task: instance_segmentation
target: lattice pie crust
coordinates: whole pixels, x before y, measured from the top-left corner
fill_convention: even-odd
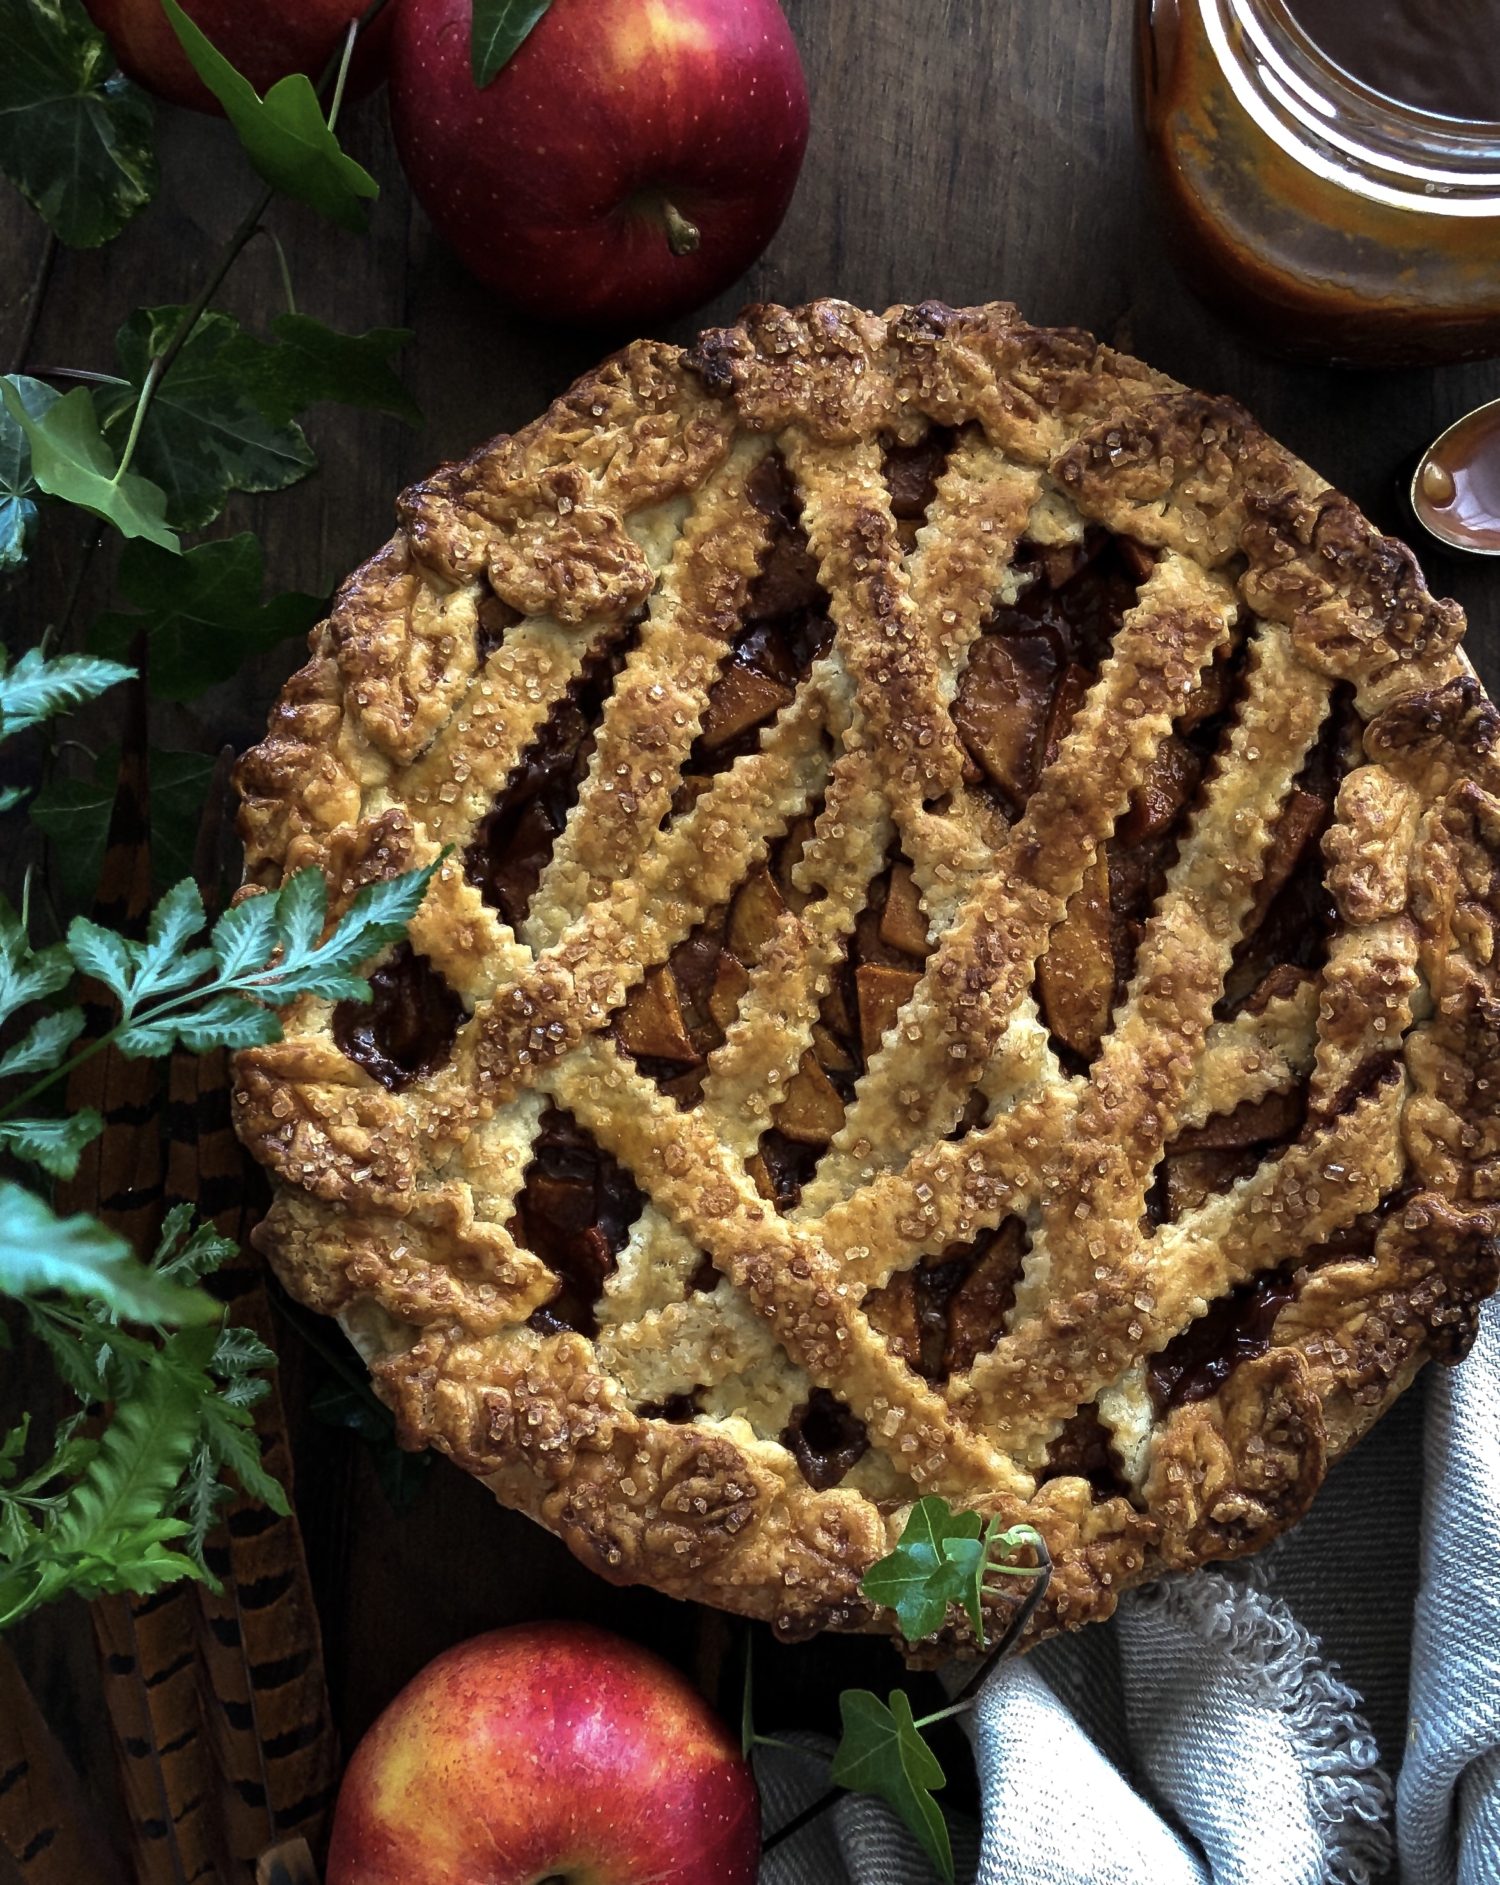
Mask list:
[[[770,1620],[783,1633],[894,1627],[857,1589],[920,1493],[1041,1527],[1058,1568],[1034,1635],[1107,1615],[1121,1590],[1160,1571],[1253,1550],[1302,1514],[1327,1469],[1432,1357],[1457,1358],[1496,1279],[1499,781],[1495,714],[1460,653],[1461,611],[1430,596],[1412,559],[1227,401],[1198,394],[1076,332],[1033,329],[1008,306],[895,308],[882,318],[833,301],[757,309],[689,349],[637,343],[575,386],[538,421],[407,492],[394,539],[348,581],[241,772],[250,887],[316,863],[342,905],[362,884],[448,853],[406,944],[377,966],[372,1004],[293,1008],[283,1042],[240,1057],[238,1129],[277,1181],[262,1244],[298,1298],[343,1320],[410,1443],[441,1448],[603,1573]],[[962,1621],[916,1653],[968,1646]]]

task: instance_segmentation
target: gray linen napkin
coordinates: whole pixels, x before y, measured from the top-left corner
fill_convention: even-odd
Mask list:
[[[1304,1525],[1258,1559],[1171,1580],[1125,1598],[1113,1623],[1051,1644],[992,1673],[970,1718],[984,1805],[982,1829],[952,1823],[959,1879],[990,1885],[1270,1885],[1500,1885],[1500,1305],[1488,1304],[1473,1353],[1459,1371],[1434,1370],[1336,1470]],[[764,1862],[761,1885],[923,1885],[933,1877],[916,1844],[880,1802],[849,1798]],[[810,1739],[805,1756],[767,1749],[759,1760],[768,1827],[778,1826],[826,1786],[826,1752]]]

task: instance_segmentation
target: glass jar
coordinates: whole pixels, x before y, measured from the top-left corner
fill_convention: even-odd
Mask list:
[[[1285,0],[1138,0],[1138,104],[1179,259],[1196,290],[1261,344],[1298,358],[1346,364],[1422,363],[1473,358],[1500,352],[1500,123],[1456,118],[1401,102],[1344,70],[1314,44]]]

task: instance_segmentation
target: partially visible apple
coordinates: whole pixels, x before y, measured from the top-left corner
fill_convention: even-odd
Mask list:
[[[360,17],[369,0],[179,0],[184,10],[217,48],[262,95],[275,81],[296,70],[316,79],[341,45],[350,23]],[[89,13],[108,39],[120,66],[137,82],[171,102],[215,113],[222,109],[193,70],[159,0],[85,0]],[[357,40],[348,87],[350,96],[373,88],[383,76],[392,7],[388,6]]]
[[[569,1885],[753,1885],[760,1857],[758,1799],[748,1766],[725,1726],[675,1670],[639,1646],[585,1625],[541,1622],[503,1629],[459,1645],[435,1659],[401,1691],[360,1742],[349,1765],[336,1808],[326,1885],[532,1885],[541,1878]]]
[[[801,165],[808,129],[807,89],[796,48],[777,0],[556,0],[496,78],[482,91],[473,84],[469,49],[472,0],[402,0],[392,37],[390,101],[398,150],[415,192],[439,231],[473,272],[500,295],[533,314],[582,323],[632,324],[697,306],[733,281],[764,248],[783,218]]]

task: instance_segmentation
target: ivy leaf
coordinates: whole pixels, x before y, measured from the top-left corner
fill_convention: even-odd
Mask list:
[[[931,1494],[914,1504],[895,1551],[871,1566],[861,1583],[861,1591],[874,1602],[895,1610],[903,1635],[913,1644],[941,1628],[950,1603],[961,1599],[966,1570],[944,1553],[945,1541],[979,1541],[983,1522],[975,1512],[953,1513],[942,1498]]]
[[[95,1299],[124,1319],[163,1325],[218,1319],[219,1306],[203,1293],[162,1278],[136,1260],[127,1242],[95,1219],[82,1215],[59,1219],[45,1202],[14,1182],[0,1180],[0,1295],[19,1296],[48,1291]]]
[[[166,526],[166,499],[161,487],[133,471],[121,471],[109,446],[104,440],[89,389],[79,386],[34,418],[9,380],[0,380],[0,397],[9,416],[26,435],[32,455],[32,475],[39,490],[84,509],[113,524],[126,537],[144,537],[168,550],[176,550],[177,538]]]
[[[160,1],[194,70],[221,103],[255,169],[274,189],[304,202],[353,233],[363,233],[367,220],[363,202],[378,195],[376,180],[343,152],[325,119],[312,82],[300,71],[279,80],[262,99],[173,0]]]
[[[135,669],[114,662],[85,656],[64,655],[47,659],[37,647],[27,650],[9,671],[3,669],[4,655],[0,652],[0,738],[7,737],[91,700],[134,675]]]
[[[118,747],[102,749],[89,778],[54,778],[36,793],[28,810],[32,822],[53,842],[56,883],[69,910],[86,909],[98,886],[117,789]],[[173,881],[191,871],[205,797],[216,768],[214,757],[199,753],[179,753],[152,748],[149,755],[150,803],[150,846],[153,877],[159,882]]]
[[[163,492],[166,514],[177,529],[198,531],[217,517],[232,491],[259,493],[282,490],[310,474],[317,462],[300,427],[268,419],[255,396],[265,377],[264,346],[227,314],[211,312],[202,315],[156,390],[140,431],[134,462]],[[123,439],[152,361],[163,354],[184,310],[170,306],[137,309],[117,332],[116,348],[123,381],[97,394],[102,422],[110,436]]]
[[[930,1790],[945,1784],[944,1770],[917,1728],[906,1692],[894,1688],[886,1705],[868,1690],[847,1690],[839,1696],[843,1733],[832,1763],[830,1778],[833,1784],[880,1797],[891,1805],[918,1840],[947,1885],[953,1885],[954,1871],[948,1828]]]
[[[942,1552],[961,1579],[959,1598],[972,1621],[979,1647],[984,1649],[983,1599],[985,1579],[995,1574],[1036,1578],[1047,1576],[1050,1566],[1043,1538],[1032,1526],[1020,1523],[1005,1529],[999,1516],[991,1518],[981,1539],[949,1536],[942,1541]],[[1037,1564],[1019,1565],[1003,1562],[1009,1554],[1029,1546],[1037,1553]]]
[[[25,561],[34,528],[37,507],[31,494],[37,489],[32,476],[30,446],[26,433],[6,408],[0,411],[0,572],[17,568]],[[43,382],[27,375],[5,375],[7,382],[32,419],[41,419],[60,396]]]
[[[191,872],[206,799],[218,763],[213,755],[199,752],[178,752],[152,748],[149,753],[150,805],[150,843],[153,872],[158,882],[169,882]],[[118,756],[113,748],[101,756],[112,780],[118,773]]]
[[[120,562],[116,586],[141,614],[107,613],[94,624],[89,645],[101,654],[127,651],[137,633],[144,629],[150,640],[150,678],[154,693],[176,702],[194,699],[208,687],[233,675],[251,657],[309,629],[326,610],[326,599],[292,592],[262,603],[263,555],[259,540],[249,532],[199,545],[176,557],[143,542],[127,545]]]
[[[0,1121],[0,1146],[15,1156],[35,1163],[51,1176],[66,1181],[75,1177],[82,1152],[103,1130],[103,1117],[93,1108],[84,1108],[64,1118],[14,1118]]]
[[[475,84],[481,89],[488,85],[514,54],[552,4],[552,0],[474,0],[471,29],[471,67]]]
[[[40,788],[29,806],[29,819],[53,844],[52,862],[56,885],[68,909],[87,908],[98,886],[106,848],[107,832],[117,791],[115,778],[100,764],[91,779],[54,778]]]
[[[307,1406],[314,1417],[327,1426],[352,1432],[366,1444],[371,1463],[387,1500],[395,1513],[406,1511],[414,1501],[433,1460],[428,1451],[409,1452],[397,1442],[393,1415],[369,1389],[330,1375],[314,1391]]]
[[[117,71],[106,41],[77,0],[0,0],[0,167],[65,244],[92,248],[112,238],[150,201],[156,186],[151,100]]]
[[[327,401],[393,415],[410,425],[420,424],[421,412],[391,367],[392,357],[413,339],[411,330],[376,328],[359,335],[345,335],[303,314],[283,313],[271,323],[278,344],[264,350],[258,400],[267,417],[286,423],[311,405]]]
[[[950,1603],[961,1602],[971,1620],[980,1649],[985,1647],[983,1602],[985,1579],[997,1575],[1045,1578],[1051,1568],[1044,1541],[1033,1527],[1022,1523],[1005,1528],[997,1515],[984,1525],[976,1512],[953,1512],[942,1498],[931,1494],[913,1505],[896,1550],[870,1567],[860,1587],[873,1602],[892,1608],[909,1643],[940,1630]],[[1036,1554],[1035,1564],[1005,1563],[1005,1558],[1029,1546]]]

